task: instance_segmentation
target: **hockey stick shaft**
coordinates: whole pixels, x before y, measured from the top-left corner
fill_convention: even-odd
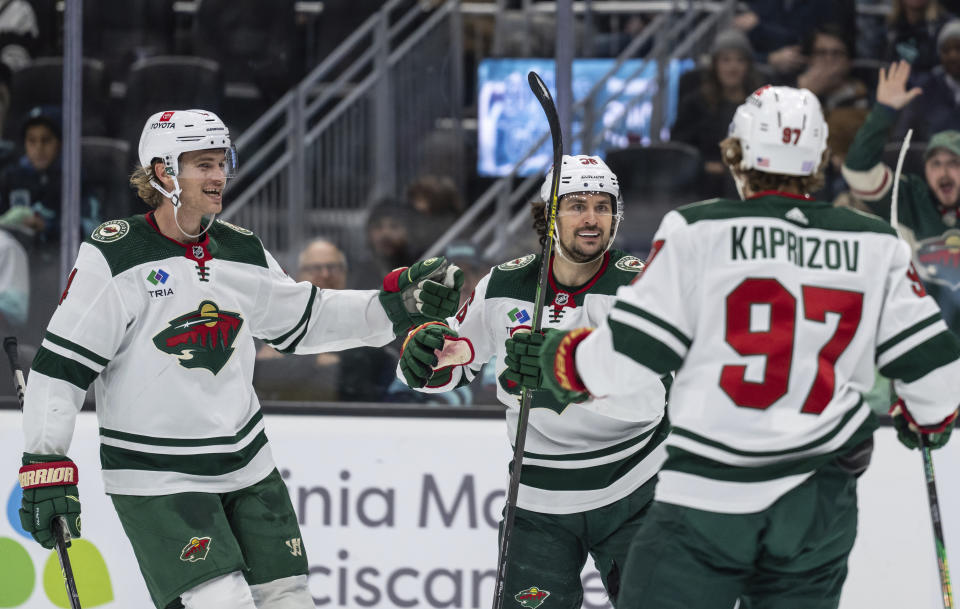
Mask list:
[[[562,134],[557,109],[551,94],[540,76],[531,71],[528,75],[528,84],[541,106],[547,118],[551,134],[553,151],[553,161],[547,230],[541,258],[532,319],[532,332],[540,332],[542,325],[542,313],[547,286],[550,260],[552,255],[553,235],[558,203],[557,196],[559,185],[563,151]],[[533,394],[531,389],[523,389],[514,445],[514,450],[506,499],[503,525],[499,547],[493,609],[502,609],[504,597],[504,586],[510,543],[516,512],[526,433]]]
[[[62,517],[57,517],[52,524],[56,544],[55,548],[57,553],[65,583],[66,590],[71,609],[81,609],[80,603],[72,568],[67,550],[68,529]],[[25,383],[24,376],[19,365],[17,338],[13,337],[6,337],[3,342],[3,346],[9,361],[20,408],[22,410],[24,405]]]
[[[944,536],[942,527],[940,506],[939,505],[933,461],[930,449],[927,445],[923,434],[918,434],[924,470],[926,486],[936,552],[943,604],[945,609],[953,609],[954,605]]]

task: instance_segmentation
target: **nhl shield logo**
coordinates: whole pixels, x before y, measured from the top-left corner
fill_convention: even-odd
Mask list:
[[[181,560],[187,562],[197,562],[206,558],[210,548],[211,537],[193,537],[183,549],[180,556]]]
[[[156,335],[153,340],[156,347],[162,351],[178,358],[181,365],[186,368],[204,368],[216,374],[222,369],[234,351],[233,344],[243,323],[242,317],[237,313],[221,310],[213,301],[203,301],[197,309],[168,322],[168,327]]]
[[[205,255],[204,247],[195,244],[192,248],[193,257],[197,260],[203,259]]]
[[[917,244],[916,255],[919,269],[925,280],[948,287],[954,291],[960,289],[960,229],[949,229],[939,236],[922,240]]]
[[[515,600],[522,606],[528,609],[535,609],[541,605],[550,594],[550,592],[536,587],[531,587],[518,593],[514,596]]]

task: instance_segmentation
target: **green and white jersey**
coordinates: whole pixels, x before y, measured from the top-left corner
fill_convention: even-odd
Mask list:
[[[666,456],[662,444],[668,425],[664,415],[666,388],[658,373],[639,372],[636,391],[630,396],[595,398],[581,404],[560,405],[548,390],[535,390],[530,412],[517,505],[523,509],[552,514],[576,513],[602,507],[624,497],[655,475]],[[470,340],[474,350],[473,363],[455,368],[449,384],[421,389],[426,392],[444,392],[471,381],[486,362],[496,355],[496,375],[504,371],[505,341],[518,328],[530,328],[541,257],[533,254],[498,265],[479,281],[474,292],[448,325]],[[588,283],[576,289],[555,282],[551,266],[542,315],[542,328],[565,330],[600,324],[613,306],[617,289],[636,278],[644,265],[636,258],[616,250],[606,253],[602,267]],[[507,433],[512,444],[515,439],[520,399],[498,387],[498,399],[507,406]]]
[[[34,361],[25,398],[24,418],[25,450],[32,453],[67,454],[76,418],[90,384],[94,385],[101,440],[101,461],[106,492],[133,495],[160,495],[181,492],[226,492],[246,487],[262,479],[274,468],[259,403],[252,385],[256,336],[285,352],[306,353],[388,343],[393,337],[392,327],[374,291],[321,290],[289,278],[252,232],[217,220],[198,244],[182,244],[161,235],[150,214],[102,223],[81,246],[75,266]]]
[[[910,248],[879,218],[825,203],[770,192],[746,201],[712,200],[670,211],[662,220],[644,276],[633,285],[621,289],[609,319],[579,345],[576,354],[577,369],[589,391],[596,394],[629,394],[639,390],[634,380],[640,371],[677,372],[670,394],[671,434],[667,440],[668,454],[656,492],[656,500],[720,513],[751,513],[763,510],[819,468],[869,438],[877,425],[861,394],[872,388],[875,365],[889,378],[912,416],[922,425],[936,426],[957,408],[960,391],[960,344],[946,326],[910,262]]]

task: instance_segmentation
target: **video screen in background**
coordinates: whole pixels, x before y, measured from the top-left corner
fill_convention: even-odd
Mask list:
[[[513,167],[549,128],[538,102],[529,89],[526,76],[531,69],[539,73],[556,99],[554,60],[531,58],[497,58],[483,60],[478,69],[478,173],[483,176],[496,177],[509,174]],[[607,82],[604,89],[596,96],[593,106],[593,149],[588,153],[602,156],[605,150],[650,142],[650,126],[656,82],[657,64],[652,60],[632,59],[625,62]],[[592,88],[615,64],[615,59],[575,59],[572,66],[572,90],[575,104],[586,97]],[[669,129],[676,117],[678,84],[681,75],[695,66],[692,59],[672,60],[667,71],[667,97],[665,111],[665,127],[661,134],[661,140],[669,140]],[[551,143],[548,136],[542,146],[520,168],[519,175],[539,174],[548,167],[552,159]],[[571,151],[572,134],[564,133],[565,154],[581,154],[579,142],[574,143]],[[575,110],[572,130],[578,134],[584,122],[584,112],[582,108]]]

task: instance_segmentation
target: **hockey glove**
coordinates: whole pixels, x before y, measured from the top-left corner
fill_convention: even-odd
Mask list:
[[[415,263],[410,267],[397,268],[385,277],[379,296],[380,301],[394,327],[394,335],[401,336],[412,328],[430,321],[442,321],[456,313],[459,303],[459,294],[464,281],[463,272],[456,266],[450,263],[443,257],[436,257]]]
[[[926,446],[931,449],[936,449],[946,445],[956,424],[958,412],[953,413],[937,426],[920,427],[913,419],[905,407],[902,400],[898,400],[891,408],[890,413],[899,441],[908,448],[915,449],[919,447],[919,438],[922,433]]]
[[[442,387],[450,382],[454,366],[469,364],[473,359],[473,347],[468,339],[458,337],[457,333],[444,323],[438,322],[428,322],[410,332],[403,344],[399,365],[406,382],[411,388]]]
[[[579,328],[569,332],[554,331],[546,334],[539,353],[540,365],[543,371],[542,386],[552,392],[554,396],[561,404],[578,403],[588,400],[590,395],[576,371],[575,353],[577,345],[594,331],[590,328]]]
[[[506,367],[498,377],[498,382],[505,391],[512,395],[520,395],[524,388],[538,389],[543,386],[542,373],[539,356],[546,332],[555,333],[559,331],[549,329],[539,333],[531,333],[528,328],[515,332],[505,343],[506,354],[504,361]]]
[[[23,494],[22,505],[19,511],[22,527],[39,543],[45,548],[52,549],[56,543],[53,525],[54,518],[63,517],[71,537],[80,537],[80,518],[81,508],[78,496],[78,471],[74,462],[65,456],[23,453],[23,466],[19,471],[19,479]]]

